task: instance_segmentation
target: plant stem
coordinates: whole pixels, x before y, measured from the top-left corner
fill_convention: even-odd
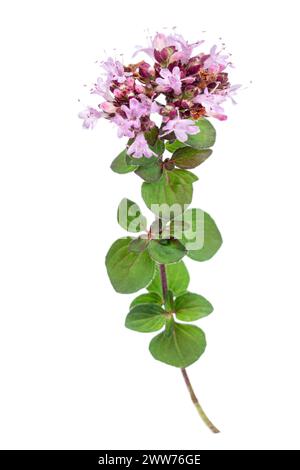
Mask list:
[[[168,288],[167,282],[166,269],[164,264],[160,264],[160,274],[162,286],[162,290],[164,301],[166,301]]]
[[[198,400],[196,396],[185,368],[180,368],[186,385],[190,393],[191,399],[204,423],[206,424],[213,433],[218,433],[220,432],[209,419],[205,413]],[[159,264],[160,271],[161,283],[162,287],[162,291],[164,300],[166,301],[168,289],[168,286],[166,273],[166,269],[164,264]]]
[[[184,380],[189,391],[192,401],[194,404],[200,416],[204,422],[209,428],[213,433],[218,433],[220,432],[209,419],[205,413],[198,400],[196,396],[188,376],[187,372],[185,368],[182,368],[181,371],[184,378]]]

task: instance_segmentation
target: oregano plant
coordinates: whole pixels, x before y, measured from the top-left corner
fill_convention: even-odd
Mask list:
[[[121,175],[134,172],[141,185],[141,197],[153,216],[152,220],[147,220],[138,204],[126,198],[121,200],[117,210],[117,221],[127,234],[113,243],[109,249],[105,260],[108,276],[115,291],[122,294],[131,294],[143,290],[130,304],[125,320],[126,327],[137,332],[150,334],[149,351],[155,360],[180,369],[192,400],[201,418],[214,433],[220,432],[204,412],[195,394],[186,369],[201,357],[206,347],[205,332],[193,323],[212,313],[214,307],[201,293],[189,291],[190,278],[184,258],[200,262],[208,260],[216,254],[222,243],[221,234],[213,218],[201,208],[192,206],[193,188],[199,177],[192,171],[201,165],[211,156],[216,137],[215,129],[208,118],[227,119],[222,104],[234,95],[240,85],[230,86],[226,69],[231,63],[228,55],[214,46],[207,52],[196,52],[203,40],[190,44],[179,34],[173,32],[169,35],[158,33],[151,39],[148,47],[137,50],[135,54],[149,54],[151,61],[142,60],[125,66],[118,60],[110,58],[100,63],[103,72],[90,91],[95,97],[103,100],[95,107],[88,107],[79,114],[85,128],[93,128],[101,116],[118,126],[118,136],[127,138],[127,145],[112,162],[111,169]]]

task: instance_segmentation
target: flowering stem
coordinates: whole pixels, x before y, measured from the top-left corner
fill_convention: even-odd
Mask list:
[[[186,385],[190,394],[191,399],[204,423],[206,424],[213,433],[218,433],[220,432],[209,419],[205,413],[198,400],[196,396],[185,368],[180,368]],[[165,264],[159,264],[160,271],[161,283],[162,287],[162,291],[164,300],[166,301],[168,288]]]

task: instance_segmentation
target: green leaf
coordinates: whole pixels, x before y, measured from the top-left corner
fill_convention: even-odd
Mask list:
[[[153,304],[162,305],[163,302],[162,299],[157,293],[153,292],[148,292],[138,296],[132,301],[130,305],[130,309],[136,306],[136,305],[145,304],[149,304],[149,303]]]
[[[129,245],[132,240],[131,236],[116,240],[109,250],[106,257],[106,266],[109,278],[115,290],[120,293],[133,293],[147,286],[155,275],[155,264],[149,255],[147,251],[140,253],[135,253],[128,250]]]
[[[130,250],[128,251],[139,253],[139,252],[143,252],[147,247],[149,243],[149,238],[148,240],[147,236],[143,236],[136,238],[131,241],[128,248]]]
[[[152,165],[153,164],[157,161],[158,157],[154,155],[151,157],[144,157],[138,158],[128,155],[127,154],[126,159],[127,163],[132,166],[132,165],[136,167]]]
[[[136,167],[127,163],[127,160],[126,156],[127,156],[126,150],[124,150],[114,159],[111,165],[111,169],[116,173],[121,174],[125,174],[134,171]]]
[[[154,127],[144,133],[145,138],[148,144],[151,146],[155,145],[155,144],[157,141],[158,136],[159,132],[159,130],[157,126],[154,126]]]
[[[166,143],[166,149],[171,153],[175,152],[177,149],[182,148],[186,146],[186,144],[177,140],[174,140],[174,141]]]
[[[175,310],[176,316],[179,320],[186,321],[194,321],[199,319],[208,315],[213,311],[213,307],[208,300],[206,300],[203,296],[188,292],[177,297],[175,301]]]
[[[209,259],[218,251],[222,244],[222,238],[217,226],[209,214],[199,209],[192,208],[186,211],[183,217],[184,222],[188,222],[189,228],[183,232],[181,241],[185,246],[188,251],[187,255],[192,259],[198,261],[205,261]],[[177,238],[180,238],[177,232]]]
[[[176,367],[184,368],[197,361],[204,351],[206,346],[206,342],[204,332],[199,328],[195,326],[175,323],[170,332],[165,331],[154,337],[151,341],[149,347],[152,356],[157,360]]]
[[[199,134],[190,135],[185,143],[185,144],[197,149],[206,149],[214,145],[216,138],[216,132],[212,124],[208,120],[204,118],[200,118],[199,120],[195,122],[195,126],[196,124],[200,130]]]
[[[147,221],[145,217],[141,213],[141,211],[138,205],[132,201],[124,197],[121,201],[118,207],[117,218],[118,222],[122,228],[130,232],[139,232],[145,230],[147,226]]]
[[[159,217],[167,219],[181,215],[182,213],[192,201],[193,189],[192,183],[198,179],[194,174],[185,170],[174,170],[169,172],[164,172],[159,181],[155,183],[150,183],[144,182],[142,186],[142,196],[148,208]]]
[[[170,160],[175,163],[177,167],[184,169],[190,169],[194,168],[198,166],[202,163],[212,154],[212,150],[208,149],[204,149],[200,150],[189,147],[184,147],[177,149]]]
[[[166,311],[172,313],[174,312],[174,308],[175,308],[173,292],[170,290],[168,290],[166,295],[166,299],[164,304],[165,306]]]
[[[181,261],[178,263],[166,265],[166,274],[167,278],[168,288],[170,290],[176,295],[183,293],[187,290],[189,283],[190,279],[188,271],[183,261]],[[157,267],[155,276],[150,284],[147,288],[149,292],[153,292],[157,293],[161,297],[163,297],[161,283],[160,273]]]
[[[144,332],[151,332],[160,330],[165,324],[166,320],[165,312],[160,306],[155,304],[150,303],[148,304],[142,304],[134,306],[130,311],[127,316],[125,322],[125,326],[130,329],[135,331]]]
[[[179,241],[175,239],[157,240],[153,239],[155,240],[151,240],[148,246],[148,251],[152,259],[158,263],[163,264],[168,264],[177,262],[182,259],[186,252],[185,248]]]
[[[216,132],[212,124],[208,120],[204,118],[200,118],[200,119],[194,123],[199,127],[200,131],[199,133],[194,135],[190,135],[187,141],[183,143],[177,140],[170,142],[166,143],[166,148],[169,152],[173,153],[178,149],[187,146],[187,145],[196,149],[206,149],[214,145],[216,138]]]
[[[157,155],[160,156],[164,153],[165,147],[165,145],[163,141],[159,139],[157,139],[156,143],[152,146],[151,144],[150,146],[151,150]]]
[[[134,172],[139,176],[145,181],[148,182],[155,182],[159,180],[162,174],[162,168],[159,160],[156,160],[153,164],[141,166]]]
[[[160,238],[160,235],[164,229],[166,225],[166,222],[161,219],[158,218],[151,224],[150,228],[151,234],[156,238]]]

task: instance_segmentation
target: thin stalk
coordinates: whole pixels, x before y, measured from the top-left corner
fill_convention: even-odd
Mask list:
[[[190,381],[189,377],[185,368],[180,368],[186,385],[190,394],[191,399],[196,408],[197,411],[203,421],[209,428],[213,433],[218,433],[220,432],[209,419],[205,413],[198,400],[196,396]],[[164,264],[159,264],[160,271],[161,283],[162,287],[162,291],[164,300],[166,301],[168,289],[168,286],[166,273],[166,269]]]
[[[220,432],[209,419],[205,413],[198,400],[196,396],[185,368],[182,368],[181,371],[184,378],[184,380],[189,391],[191,398],[191,399],[204,423],[206,424],[213,433],[218,433]]]

